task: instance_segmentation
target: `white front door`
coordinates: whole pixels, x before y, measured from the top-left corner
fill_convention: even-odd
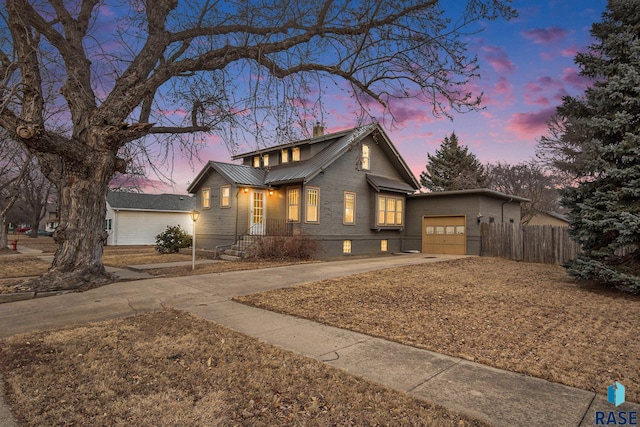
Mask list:
[[[250,219],[250,230],[249,234],[254,235],[264,235],[265,211],[265,192],[258,190],[254,190],[251,195],[250,206],[250,211],[249,215]]]

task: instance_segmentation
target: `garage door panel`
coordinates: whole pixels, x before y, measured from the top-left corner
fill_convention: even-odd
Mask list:
[[[466,216],[439,216],[437,217],[423,217],[422,238],[422,253],[448,254],[466,254]]]

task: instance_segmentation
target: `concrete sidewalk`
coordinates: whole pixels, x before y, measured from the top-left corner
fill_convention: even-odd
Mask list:
[[[0,338],[20,333],[79,324],[157,310],[167,306],[187,311],[275,345],[310,356],[336,367],[452,409],[486,420],[497,426],[529,426],[533,425],[590,426],[595,424],[595,411],[640,411],[640,405],[627,403],[615,408],[607,402],[605,396],[493,368],[302,319],[250,307],[230,301],[232,297],[271,289],[292,286],[302,283],[391,267],[436,262],[454,257],[428,257],[423,254],[407,255],[287,266],[274,268],[174,278],[161,278],[114,284],[82,293],[72,293],[49,298],[15,302],[0,306]],[[11,426],[10,418],[0,404],[0,425]]]

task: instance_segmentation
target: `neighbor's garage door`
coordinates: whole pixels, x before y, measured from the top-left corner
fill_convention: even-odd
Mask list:
[[[462,255],[466,254],[466,220],[465,216],[440,216],[436,217],[423,217],[422,238],[422,253],[449,254],[458,254]]]

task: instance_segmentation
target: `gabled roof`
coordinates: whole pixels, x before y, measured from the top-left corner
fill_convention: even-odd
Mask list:
[[[186,195],[166,194],[147,194],[110,191],[107,196],[107,201],[110,207],[115,210],[139,210],[152,211],[175,212],[189,212],[196,208],[195,198]]]
[[[485,188],[481,188],[477,189],[469,189],[461,190],[443,191],[424,193],[413,194],[408,197],[415,198],[433,198],[450,196],[461,195],[481,195],[507,201],[522,202],[530,202],[530,200],[526,198],[514,195],[511,195]]]
[[[213,169],[222,175],[231,183],[260,187],[265,187],[296,182],[308,182],[338,159],[353,146],[369,135],[374,134],[376,141],[387,155],[389,159],[399,172],[406,182],[410,182],[411,192],[421,187],[415,177],[380,126],[376,124],[368,125],[317,137],[312,139],[271,147],[265,150],[257,151],[234,156],[234,160],[256,154],[298,145],[310,144],[328,141],[328,145],[318,153],[312,157],[303,161],[285,163],[264,169],[254,168],[250,166],[216,162],[209,162],[194,180],[187,190],[190,194]]]

